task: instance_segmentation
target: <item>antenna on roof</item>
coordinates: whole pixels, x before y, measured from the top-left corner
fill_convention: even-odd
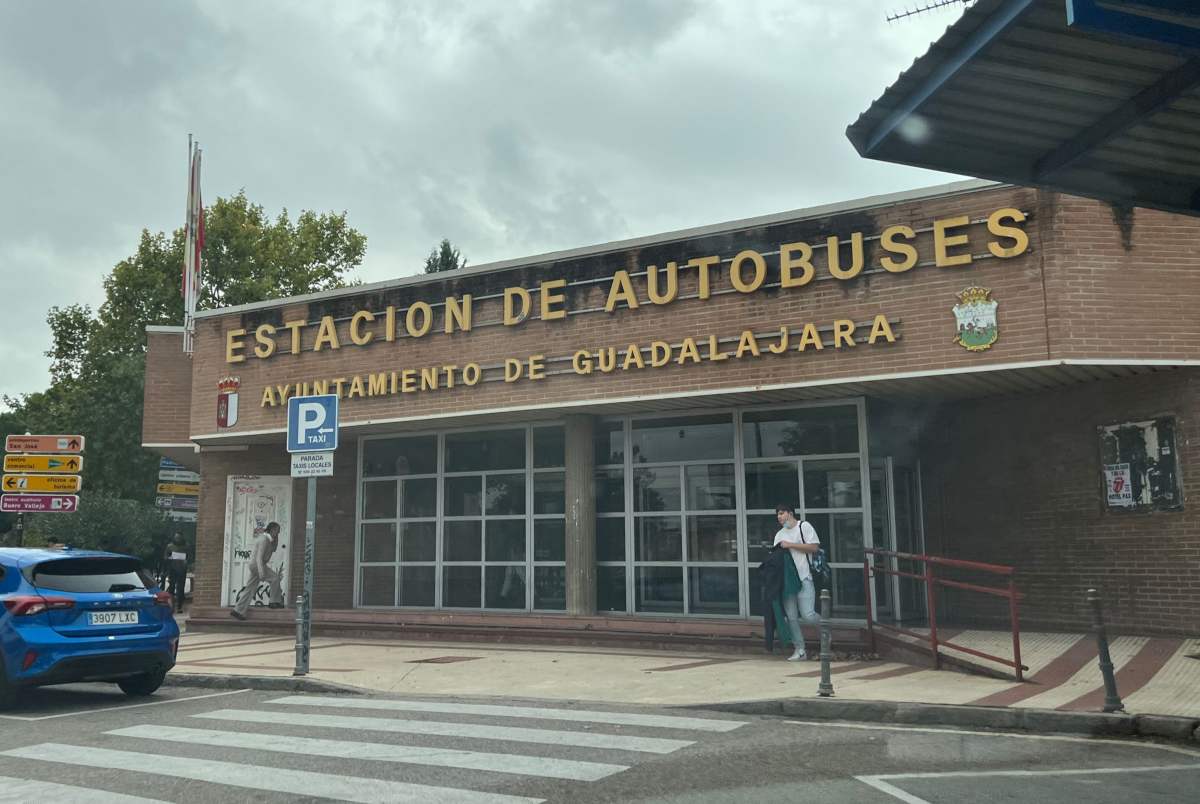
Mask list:
[[[968,5],[975,0],[929,0],[931,1],[911,9],[907,7],[902,11],[893,12],[887,15],[887,22],[891,23],[914,16],[948,7],[954,5]]]

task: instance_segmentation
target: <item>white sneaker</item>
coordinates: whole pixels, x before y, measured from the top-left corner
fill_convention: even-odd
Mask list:
[[[802,649],[796,649],[792,656],[791,656],[786,660],[792,662],[799,661],[803,661],[807,659],[806,652]]]

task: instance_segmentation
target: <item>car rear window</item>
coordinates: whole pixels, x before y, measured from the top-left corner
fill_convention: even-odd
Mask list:
[[[43,562],[36,565],[28,576],[31,583],[41,589],[79,593],[99,593],[137,591],[148,589],[153,583],[142,570],[140,560],[125,558],[71,558]]]

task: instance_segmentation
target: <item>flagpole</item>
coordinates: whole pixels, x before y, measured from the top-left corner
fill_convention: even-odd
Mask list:
[[[187,185],[187,193],[185,206],[184,247],[181,290],[184,310],[183,321],[183,353],[192,354],[191,321],[192,270],[191,261],[191,225],[194,175],[193,166],[194,150],[193,135],[188,133]]]

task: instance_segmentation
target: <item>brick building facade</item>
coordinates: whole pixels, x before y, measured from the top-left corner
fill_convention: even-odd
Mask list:
[[[759,614],[755,574],[777,501],[793,502],[817,526],[833,561],[835,614],[851,622],[866,616],[861,547],[870,545],[1016,565],[1025,624],[1078,628],[1088,621],[1081,592],[1095,585],[1112,601],[1118,627],[1149,632],[1196,632],[1200,589],[1189,577],[1200,561],[1200,523],[1193,505],[1200,476],[1200,322],[1191,300],[1200,295],[1200,221],[1009,186],[963,183],[502,263],[199,314],[191,362],[180,355],[181,332],[161,327],[149,332],[144,444],[201,471],[196,574],[197,611],[218,615],[244,576],[237,549],[271,511],[286,511],[290,596],[299,589],[305,482],[290,480],[284,440],[288,396],[339,393],[342,429],[334,476],[317,482],[316,609],[361,610],[391,624],[451,617],[519,623],[552,619],[748,623]],[[920,621],[924,608],[912,590],[878,578],[872,604],[877,617]],[[218,380],[238,378],[236,422],[221,428],[216,419]],[[993,614],[964,597],[947,613],[978,622]],[[271,478],[270,490],[239,496],[238,477]]]

